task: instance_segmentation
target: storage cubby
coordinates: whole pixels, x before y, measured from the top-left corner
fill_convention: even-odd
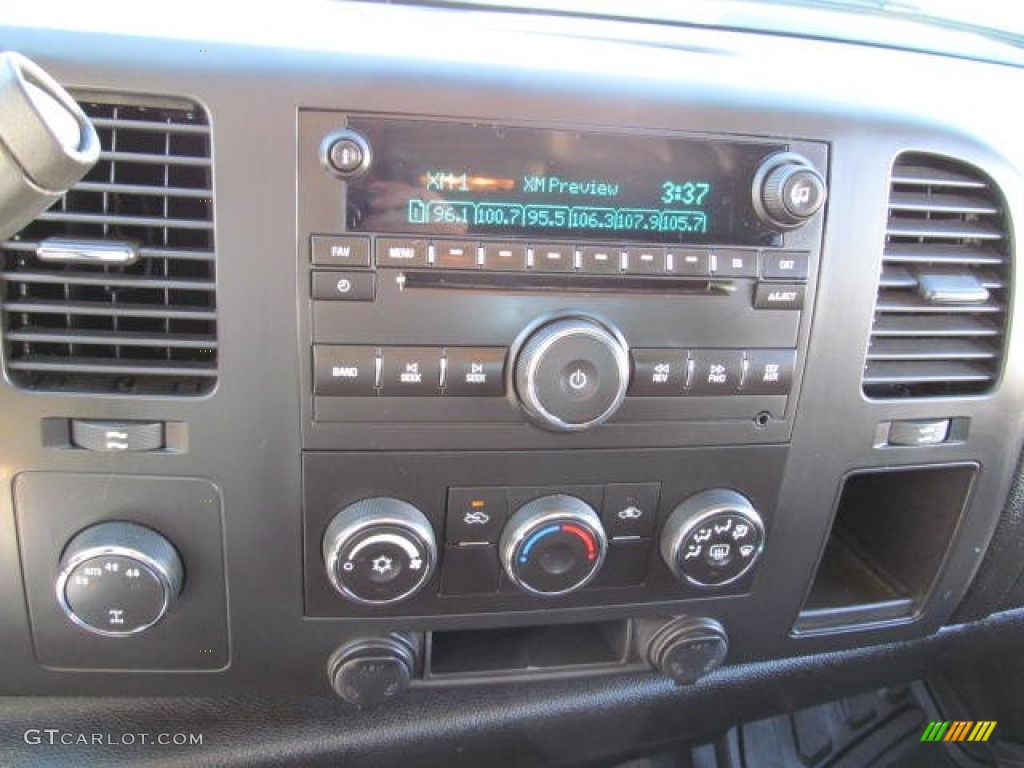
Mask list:
[[[811,633],[914,617],[923,605],[940,570],[966,504],[977,469],[976,464],[866,470],[847,475],[839,498],[829,539],[810,590],[793,630],[797,633]]]

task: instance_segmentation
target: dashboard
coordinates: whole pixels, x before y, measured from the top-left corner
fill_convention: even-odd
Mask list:
[[[1024,371],[1016,248],[1024,193],[1024,150],[1019,139],[1020,66],[885,47],[719,29],[411,6],[340,3],[269,11],[245,25],[109,12],[67,30],[37,9],[2,16],[5,47],[31,57],[74,95],[100,136],[100,162],[59,201],[0,248],[0,565],[0,696],[340,698],[353,712],[460,713],[457,696],[528,701],[540,685],[634,685],[640,709],[661,699],[666,679],[716,695],[715,680],[817,657],[918,641],[1007,608],[1021,567],[1001,536],[1024,438]],[[466,760],[488,745],[470,740]]]

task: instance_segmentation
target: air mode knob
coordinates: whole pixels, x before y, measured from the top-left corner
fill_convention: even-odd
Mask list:
[[[701,587],[721,586],[735,581],[748,572],[758,559],[764,546],[765,535],[762,520],[750,502],[736,491],[725,489],[713,489],[696,494],[678,505],[665,523],[660,542],[660,549],[664,562],[680,580]]]
[[[413,505],[395,498],[370,498],[351,504],[340,511],[328,525],[323,538],[322,553],[329,581],[341,595],[354,602],[367,605],[384,605],[399,602],[416,594],[430,579],[437,561],[437,550],[433,528],[425,516]]]
[[[62,556],[56,588],[57,599],[71,621],[92,633],[112,637],[136,635],[151,627],[163,618],[182,590],[185,574],[181,559],[172,544],[155,530],[134,523],[117,521],[97,524],[78,533],[68,544]]]
[[[758,214],[768,225],[781,229],[794,229],[803,225],[821,209],[827,197],[827,187],[823,177],[805,157],[792,153],[780,153],[766,159],[755,176],[753,187],[753,203]]]
[[[580,431],[599,425],[615,413],[624,399],[629,381],[629,350],[623,339],[607,325],[593,318],[582,316],[567,316],[552,321],[533,331],[520,348],[515,367],[515,388],[523,409],[538,425],[554,431]]]
[[[553,596],[564,595],[582,588],[594,578],[603,563],[607,547],[607,538],[597,513],[584,501],[568,495],[553,495],[536,499],[522,506],[510,519],[501,536],[499,547],[503,566],[510,580],[522,590],[537,596]]]

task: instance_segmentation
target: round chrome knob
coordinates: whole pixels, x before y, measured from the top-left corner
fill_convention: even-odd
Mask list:
[[[753,200],[755,209],[765,222],[780,229],[794,229],[804,224],[820,210],[828,196],[824,178],[805,157],[792,153],[780,153],[765,160],[755,177],[753,187]]]
[[[629,357],[628,348],[622,338],[608,326],[592,318],[574,316],[557,319],[536,329],[520,349],[515,368],[515,388],[523,409],[539,425],[555,431],[580,431],[599,425],[614,414],[624,400],[629,380]]]
[[[698,493],[678,505],[667,520],[662,532],[660,549],[664,562],[680,580],[701,587],[725,585],[738,579],[751,569],[759,557],[764,546],[764,528],[760,517],[749,501],[742,495],[732,490],[716,489]]]
[[[566,495],[555,495],[538,498],[522,506],[510,519],[502,533],[499,544],[502,564],[509,579],[521,589],[533,595],[544,596],[566,595],[587,585],[601,568],[607,548],[607,539],[597,513],[587,504],[578,498]]]
[[[185,574],[181,559],[174,547],[166,538],[149,528],[133,523],[117,521],[97,524],[80,532],[69,542],[62,555],[56,587],[57,599],[71,621],[91,633],[113,637],[129,636],[143,632],[161,620],[182,590]]]
[[[340,594],[353,602],[369,605],[385,605],[405,600],[419,591],[432,576],[437,560],[437,550],[433,528],[425,516],[411,504],[394,498],[372,498],[357,502],[342,509],[328,525],[323,538],[322,553],[329,581]]]

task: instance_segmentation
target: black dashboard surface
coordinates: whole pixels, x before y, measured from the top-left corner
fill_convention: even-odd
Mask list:
[[[0,605],[0,731],[12,765],[60,763],[311,765],[478,764],[481,756],[505,754],[507,764],[581,764],[715,731],[731,722],[921,676],[965,651],[1002,648],[1020,635],[1016,606],[1019,514],[1008,500],[1024,435],[1024,365],[1018,332],[1024,317],[1013,259],[1024,192],[1019,66],[868,45],[677,25],[355,3],[263,10],[242,24],[230,13],[197,25],[188,14],[99,9],[95,17],[64,24],[37,7],[1,12],[2,46],[31,56],[82,101],[201,110],[209,117],[209,177],[216,242],[217,383],[197,398],[33,390],[6,369],[0,388]],[[758,275],[732,278],[717,305],[711,279],[705,295],[677,300],[655,292],[564,291],[549,280],[541,293],[475,282],[461,291],[405,287],[406,272],[378,269],[375,299],[361,306],[319,301],[311,292],[311,235],[362,236],[343,213],[347,191],[313,150],[324,134],[360,124],[351,115],[430,122],[544,128],[552,146],[577,132],[754,143],[803,151],[828,182],[827,206],[807,228],[755,241],[761,263],[774,248],[808,257],[807,304],[798,314],[758,314],[748,301]],[[740,490],[763,512],[767,541],[753,574],[720,592],[676,589],[654,546],[642,588],[603,588],[542,603],[510,592],[505,574],[489,596],[451,598],[440,586],[409,603],[378,610],[344,603],[324,576],[319,544],[331,513],[366,496],[399,496],[422,506],[440,539],[451,489],[509,487],[513,501],[565,489],[599,508],[607,487],[646,483],[660,486],[659,527],[677,502],[709,486]],[[519,411],[512,372],[500,401],[314,395],[313,346],[359,347],[388,360],[389,349],[466,347],[520,351],[541,320],[563,312],[621,327],[633,347],[750,350],[785,348],[797,353],[792,389],[781,395],[679,400],[668,411],[628,396],[618,417],[592,430],[558,434],[539,428]],[[1008,278],[1001,283],[1003,355],[987,391],[926,397],[868,398],[862,384],[875,316],[897,158],[908,152],[974,171],[1000,203]],[[421,658],[410,694],[382,709],[356,713],[334,702],[325,670],[333,650],[355,638],[406,632],[428,657],[432,632],[473,641],[475,632],[578,625],[627,628],[617,674],[576,679],[433,680]],[[80,637],[58,614],[50,585],[65,543],[76,530],[112,515],[131,516],[171,537],[187,564],[180,612],[125,654],[110,638]],[[689,689],[649,673],[639,644],[649,623],[679,615],[712,617],[729,632],[731,655],[725,668]],[[814,602],[837,530],[884,563],[882,579],[904,586],[832,625]],[[73,731],[196,729],[208,733],[201,751],[27,746],[19,734],[43,721]],[[114,454],[72,449],[52,428],[73,419],[158,421],[169,429],[167,450]],[[870,486],[876,473],[909,481],[890,495],[929,498],[937,512],[896,510],[886,517],[847,514],[850,487]],[[950,437],[937,444],[898,447],[886,441],[893,422],[949,420]],[[472,234],[483,258],[490,237],[545,239],[531,231]],[[580,258],[592,239],[579,228],[575,235]],[[377,227],[373,243],[397,233]]]

